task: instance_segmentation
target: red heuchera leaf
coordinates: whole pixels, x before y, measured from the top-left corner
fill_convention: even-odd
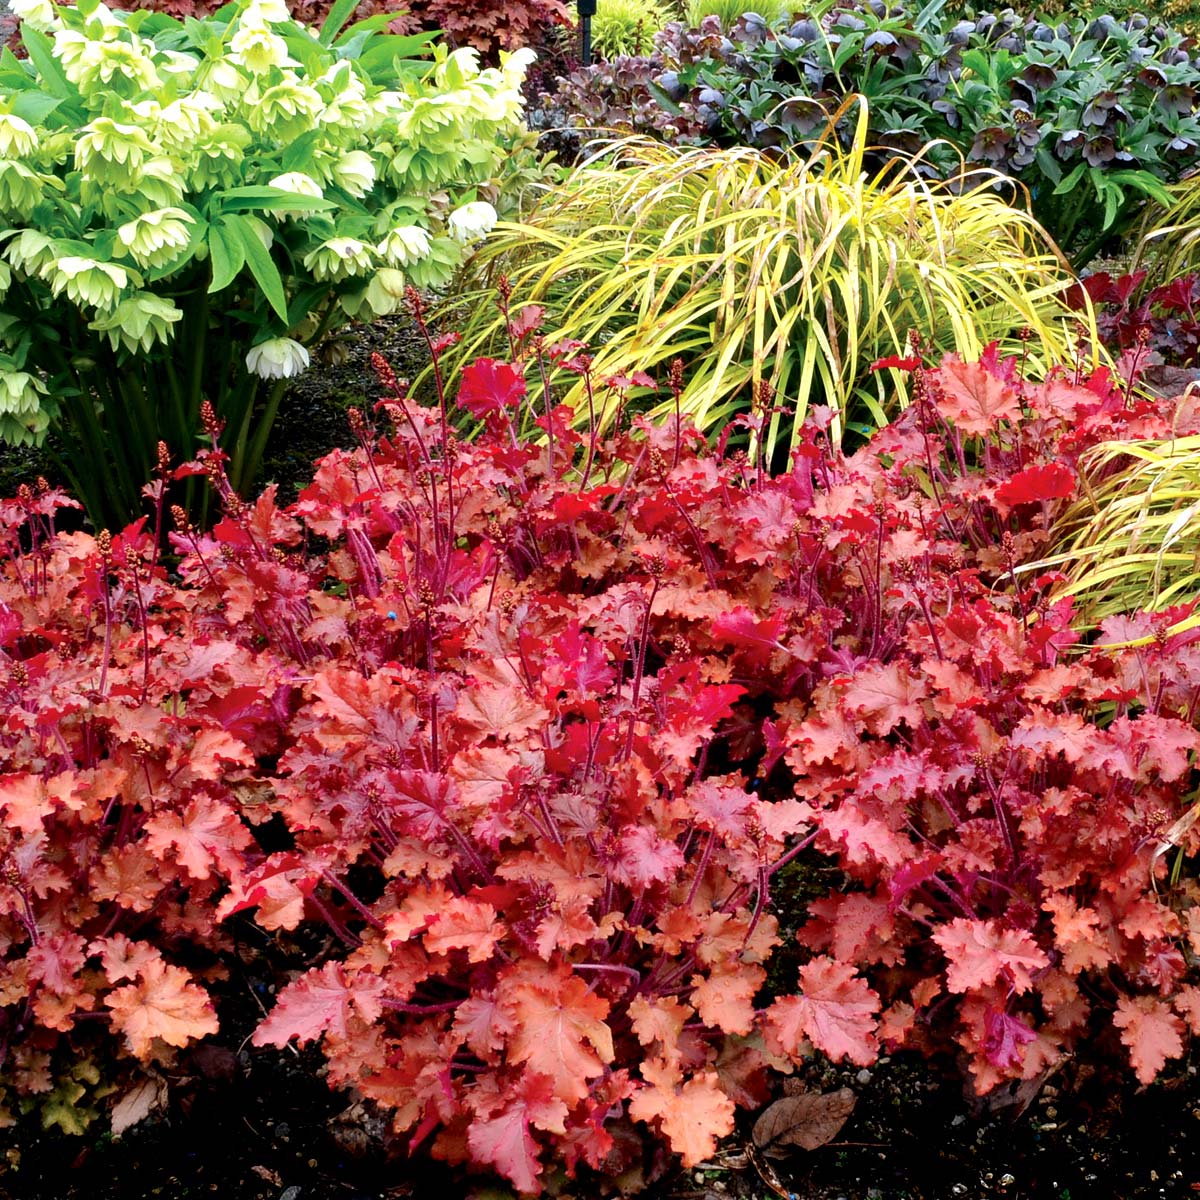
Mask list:
[[[1036,1039],[1036,1033],[1025,1023],[1001,1010],[989,1010],[987,1017],[987,1034],[983,1049],[990,1063],[1004,1071],[1020,1067],[1024,1058],[1024,1047]]]
[[[477,418],[483,418],[493,413],[518,407],[526,393],[526,385],[524,377],[518,369],[506,363],[484,357],[463,369],[457,401]]]
[[[1073,495],[1075,490],[1075,475],[1058,461],[1030,467],[1016,474],[998,486],[995,492],[995,500],[1007,510],[1023,504],[1067,498]]]
[[[953,354],[947,354],[937,372],[937,378],[941,391],[937,399],[937,406],[942,415],[963,433],[984,436],[994,432],[1002,422],[1015,422],[1021,415],[1020,398],[1016,390],[990,372],[980,363],[966,363]]]
[[[767,1012],[768,1042],[788,1057],[797,1057],[802,1039],[806,1038],[834,1060],[845,1058],[864,1067],[873,1062],[878,1052],[876,1031],[879,997],[852,967],[826,956],[819,956],[799,969],[801,995],[776,1000]]]
[[[1152,1083],[1166,1062],[1182,1055],[1184,1048],[1182,1037],[1184,1023],[1163,1001],[1151,996],[1125,996],[1118,1000],[1112,1023],[1121,1031],[1121,1039],[1128,1049],[1139,1082],[1146,1084]]]
[[[921,366],[921,359],[916,356],[906,356],[892,355],[873,361],[869,369],[873,372],[885,369],[896,369],[908,372],[912,372]]]
[[[159,960],[150,960],[141,968],[139,981],[113,990],[106,998],[113,1028],[123,1033],[133,1054],[143,1060],[152,1056],[154,1039],[158,1039],[172,1046],[181,1047],[196,1039],[217,1033],[218,1021],[206,993],[192,982],[190,974],[181,968],[168,965]]]
[[[712,632],[719,639],[742,648],[750,665],[763,665],[768,661],[773,651],[781,648],[778,642],[786,621],[780,616],[773,616],[759,620],[745,605],[718,616],[712,621]]]
[[[961,917],[953,920],[934,932],[933,939],[948,958],[947,985],[952,992],[966,992],[993,984],[1003,976],[1017,993],[1027,991],[1032,985],[1032,973],[1049,966],[1049,959],[1027,932],[1002,927],[1000,922]]]
[[[349,1020],[355,1013],[367,1022],[375,1021],[382,1011],[381,996],[384,989],[383,981],[373,976],[358,974],[349,979],[341,963],[327,963],[324,967],[312,970],[291,984],[280,993],[273,1009],[255,1031],[252,1040],[255,1046],[283,1046],[294,1036],[302,1045],[331,1031],[343,1037],[347,1034]]]
[[[581,1100],[588,1094],[587,1080],[601,1074],[614,1057],[612,1034],[604,1020],[609,1010],[609,1002],[589,991],[582,979],[555,974],[542,983],[519,983],[508,992],[507,998],[515,1029],[508,1046],[512,1059],[551,1079],[556,1095],[571,1103]]]
[[[478,1161],[492,1165],[523,1193],[536,1193],[541,1189],[538,1180],[542,1168],[538,1155],[539,1146],[529,1131],[533,1128],[563,1135],[569,1108],[555,1094],[551,1081],[543,1076],[525,1073],[516,1086],[512,1101],[487,1116],[475,1116],[467,1131],[468,1145]]]

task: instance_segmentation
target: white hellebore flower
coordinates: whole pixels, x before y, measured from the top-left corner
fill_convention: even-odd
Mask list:
[[[53,239],[37,230],[31,229],[24,229],[9,241],[6,252],[8,259],[16,269],[29,276],[40,275],[45,267],[55,259],[56,255]]]
[[[331,172],[333,180],[338,186],[355,198],[360,198],[368,193],[374,186],[376,179],[375,165],[369,154],[361,150],[354,150],[342,155],[334,165]]]
[[[426,258],[431,253],[431,240],[427,231],[419,226],[411,225],[397,227],[390,231],[377,247],[377,252],[382,259],[394,266],[407,266],[416,261]]]
[[[267,23],[271,24],[287,22],[292,19],[285,0],[254,0],[243,12],[242,19],[258,23]]]
[[[8,6],[11,13],[23,23],[43,34],[51,31],[57,24],[57,12],[50,0],[9,0]]]
[[[319,281],[332,281],[366,273],[372,266],[371,250],[362,242],[352,237],[335,237],[324,242],[304,257],[304,266],[313,273],[315,279]]]
[[[477,201],[463,205],[451,212],[448,218],[448,231],[455,240],[462,244],[484,237],[495,225],[498,219],[496,211],[490,203],[483,201]]]
[[[243,18],[230,43],[229,60],[255,74],[262,74],[276,67],[294,66],[299,65],[288,56],[286,42],[270,30],[264,22],[248,22]]]
[[[31,155],[37,147],[37,136],[32,126],[18,116],[0,113],[0,157],[9,157],[18,158]]]
[[[133,352],[148,353],[157,342],[167,342],[172,335],[172,327],[182,318],[183,312],[166,299],[147,292],[140,292],[121,301],[110,314],[92,321],[89,325],[89,329],[106,334],[114,350],[123,345]]]
[[[276,176],[268,181],[268,186],[289,192],[318,199],[323,198],[323,190],[318,182],[310,176],[302,172],[294,171]]]
[[[50,286],[56,297],[65,291],[69,299],[79,307],[89,305],[106,312],[116,305],[122,292],[129,283],[130,273],[120,265],[77,256],[67,256],[57,260],[50,269]]]
[[[258,344],[251,348],[246,357],[246,366],[250,372],[264,379],[282,379],[297,376],[308,367],[310,359],[307,349],[291,338],[278,337]]]
[[[170,206],[137,216],[117,229],[117,244],[142,267],[155,268],[165,265],[177,257],[188,244],[191,235],[188,227],[194,224],[194,218],[181,209]]]

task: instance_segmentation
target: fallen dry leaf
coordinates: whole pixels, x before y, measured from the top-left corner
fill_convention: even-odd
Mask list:
[[[165,1080],[155,1075],[147,1075],[114,1103],[111,1113],[111,1127],[114,1138],[118,1138],[125,1131],[145,1118],[152,1112],[163,1107],[167,1098],[167,1086]]]
[[[811,1093],[781,1098],[766,1108],[756,1122],[753,1131],[753,1140],[756,1147],[768,1156],[779,1157],[786,1154],[786,1147],[797,1146],[811,1151],[830,1142],[842,1128],[856,1104],[857,1096],[850,1088],[843,1088],[833,1093]]]

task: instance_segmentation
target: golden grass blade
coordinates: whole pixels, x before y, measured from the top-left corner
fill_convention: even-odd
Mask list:
[[[865,106],[859,105],[855,138],[847,149],[827,140],[808,159],[775,161],[751,150],[680,149],[636,138],[613,143],[572,173],[524,223],[501,226],[476,260],[476,287],[466,292],[448,318],[464,331],[458,363],[501,345],[503,330],[489,293],[500,273],[508,277],[515,305],[534,302],[546,308],[546,339],[577,338],[590,346],[597,378],[637,368],[663,374],[673,357],[684,357],[688,372],[682,406],[704,428],[751,407],[761,385],[796,413],[793,421],[774,416],[767,428],[767,455],[794,445],[800,421],[811,403],[829,404],[840,432],[847,420],[878,422],[906,400],[903,377],[874,378],[871,362],[904,351],[910,329],[921,334],[935,355],[950,348],[970,357],[991,339],[1016,349],[1020,329],[1032,330],[1031,359],[1048,363],[1069,359],[1078,316],[1062,300],[1072,278],[1057,250],[1032,219],[983,187],[957,194],[894,164],[872,176],[864,171],[867,129]],[[581,413],[581,383],[565,397]],[[612,420],[616,401],[601,406],[601,420]]]

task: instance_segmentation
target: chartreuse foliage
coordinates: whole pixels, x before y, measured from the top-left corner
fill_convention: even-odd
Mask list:
[[[1103,444],[1086,455],[1079,466],[1088,489],[1055,521],[1051,554],[1040,566],[1064,573],[1061,594],[1073,596],[1081,615],[1095,625],[1110,617],[1138,612],[1173,610],[1161,624],[1165,627],[1187,620],[1200,592],[1200,438],[1195,435]]]
[[[650,140],[623,140],[579,168],[522,223],[501,226],[473,261],[486,286],[507,275],[514,301],[544,306],[551,338],[578,339],[595,347],[597,374],[604,376],[636,363],[652,371],[681,356],[689,365],[682,409],[705,431],[716,429],[769,396],[776,409],[764,431],[768,454],[796,444],[804,415],[814,403],[833,407],[835,436],[849,424],[881,425],[906,402],[900,374],[872,374],[874,360],[903,353],[914,330],[934,348],[974,356],[992,339],[1011,342],[1023,328],[1031,332],[1030,353],[1035,364],[1064,359],[1076,318],[1062,302],[1070,277],[1038,225],[983,186],[957,194],[894,162],[876,174],[865,174],[867,115],[862,107],[850,149],[825,140],[809,159],[780,161],[751,150],[678,150]],[[504,324],[492,305],[472,298],[462,346],[464,358],[496,344]],[[582,387],[576,385],[568,401],[583,414]],[[602,423],[612,419],[617,403],[612,397],[602,408]],[[673,399],[650,409],[655,418],[672,411]]]
[[[1171,202],[1165,210],[1155,209],[1146,214],[1136,246],[1132,269],[1144,269],[1155,285],[1168,285],[1182,276],[1200,271],[1200,176],[1193,175],[1170,188]]]
[[[723,29],[729,30],[744,13],[754,12],[772,24],[780,21],[791,13],[793,6],[789,0],[688,0],[684,9],[687,23],[692,26],[699,26],[706,16],[716,16],[720,21]]]
[[[497,69],[480,70],[474,51],[431,50],[429,35],[387,35],[383,16],[340,31],[354,5],[342,0],[319,31],[294,22],[282,0],[243,0],[201,20],[181,22],[157,12],[114,12],[92,0],[77,9],[41,2],[23,5],[25,61],[5,52],[0,64],[0,437],[17,442],[40,441],[53,426],[64,448],[63,464],[95,521],[121,524],[140,508],[139,486],[153,468],[160,437],[180,449],[192,448],[201,398],[208,397],[226,422],[232,475],[241,484],[253,477],[285,381],[308,366],[310,346],[333,326],[397,308],[406,287],[445,284],[468,242],[484,233],[496,216],[480,192],[519,137],[523,51]],[[271,382],[264,409],[255,408],[260,380]]]
[[[716,455],[688,420],[578,429],[541,383],[555,356],[600,400],[637,380],[603,380],[577,344],[548,348],[530,312],[515,312],[515,361],[478,360],[429,408],[411,401],[381,361],[380,431],[354,413],[357,448],[328,455],[295,506],[236,496],[212,447],[193,465],[214,483],[224,515],[208,534],[176,510],[171,574],[157,557],[158,530],[136,523],[115,538],[54,531],[65,497],[38,486],[0,505],[0,753],[0,1104],[68,1122],[104,1108],[118,1127],[147,1110],[144,1074],[219,1030],[214,1000],[233,941],[224,921],[258,922],[236,951],[298,928],[253,968],[276,986],[253,1045],[320,1044],[329,1082],[380,1104],[411,1149],[506,1177],[522,1194],[561,1188],[564,1172],[638,1181],[652,1139],[695,1166],[771,1091],[771,1076],[821,1054],[866,1065],[884,1048],[957,1053],[978,1092],[1044,1076],[1066,1057],[1110,1047],[1149,1083],[1200,1033],[1200,888],[1195,880],[1198,639],[1168,632],[1133,646],[1127,634],[1161,618],[1110,623],[1090,648],[1052,576],[1024,580],[1098,443],[1200,433],[1194,407],[1132,398],[1106,374],[1034,384],[996,351],[914,370],[911,406],[852,455],[830,438],[826,411],[803,425],[791,469],[774,475],[743,454]],[[800,962],[781,988],[765,990],[785,865],[804,852],[832,890],[811,899],[797,935]],[[480,427],[471,443],[456,438],[457,412]],[[270,821],[272,851],[251,832]]]
[[[668,10],[654,0],[598,0],[597,9],[592,21],[592,44],[594,52],[598,57],[609,59],[624,55],[648,54],[653,48],[654,36],[669,20]]]

